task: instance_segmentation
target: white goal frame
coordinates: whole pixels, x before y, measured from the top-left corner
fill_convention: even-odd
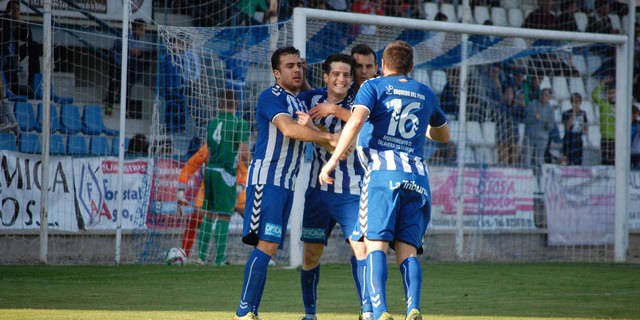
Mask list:
[[[630,113],[632,73],[629,66],[633,66],[633,34],[634,16],[630,14],[628,35],[615,35],[543,30],[444,22],[382,16],[303,8],[294,8],[293,19],[293,44],[300,52],[302,57],[306,57],[307,19],[314,19],[337,22],[393,27],[427,31],[440,31],[466,35],[471,34],[492,36],[563,41],[584,42],[608,44],[616,46],[616,99],[615,178],[615,200],[614,261],[623,263],[626,259],[628,240],[627,212],[629,199],[628,188],[630,145]],[[290,227],[290,266],[299,266],[302,262],[302,247],[300,242],[293,239],[299,239],[301,232],[301,223],[302,207],[298,199],[304,198],[297,196],[292,212]],[[462,206],[458,205],[458,222],[456,228],[456,252],[458,260],[464,261],[463,250],[464,234],[462,220]],[[461,72],[461,84],[460,127],[466,129],[465,94],[466,72]],[[465,165],[464,161],[459,161],[458,184],[462,185],[463,177],[461,168]],[[462,188],[457,188],[457,198],[459,202],[463,200]],[[461,145],[465,142],[464,132],[467,130],[462,130]],[[299,178],[306,175],[302,169]],[[464,154],[459,154],[460,159],[465,159]],[[630,7],[635,7],[635,1],[631,2]],[[296,193],[303,192],[305,190],[297,190]],[[464,144],[459,150],[464,151]],[[464,59],[461,67],[464,68]]]

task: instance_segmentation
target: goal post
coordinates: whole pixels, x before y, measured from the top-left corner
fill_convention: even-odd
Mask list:
[[[519,38],[537,40],[548,40],[572,42],[584,42],[611,45],[615,46],[615,78],[617,86],[615,108],[615,125],[616,129],[615,144],[615,214],[614,261],[625,262],[628,239],[627,215],[629,198],[629,153],[630,139],[628,135],[630,128],[629,124],[631,99],[630,80],[630,65],[632,52],[629,48],[630,39],[631,35],[615,35],[543,30],[455,23],[401,18],[321,10],[305,8],[295,8],[293,15],[293,45],[300,50],[303,57],[308,55],[308,23],[309,19],[342,23],[394,27],[406,29],[499,37]],[[462,219],[458,219],[456,227],[457,233],[455,238],[458,259],[464,259],[463,254],[465,234]],[[463,132],[467,133],[465,108],[460,108],[460,116]],[[464,84],[469,80],[466,74],[461,72],[459,81]],[[464,171],[460,170],[458,174],[459,181],[464,178]],[[291,250],[301,250],[292,243]],[[298,265],[301,261],[291,261],[291,265]],[[457,155],[464,158],[464,148],[462,148],[462,155]],[[463,61],[471,57],[465,55]]]

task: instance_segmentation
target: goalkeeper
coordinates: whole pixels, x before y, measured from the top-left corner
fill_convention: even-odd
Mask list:
[[[210,121],[207,130],[207,142],[188,162],[180,176],[180,185],[177,196],[180,213],[182,210],[181,206],[188,204],[184,195],[184,187],[190,175],[200,167],[202,163],[207,163],[204,176],[204,192],[202,192],[202,210],[196,209],[189,222],[183,238],[183,249],[189,254],[195,230],[198,226],[198,220],[203,219],[200,225],[198,238],[199,250],[199,257],[195,260],[197,264],[202,264],[206,259],[213,224],[215,220],[216,258],[215,264],[220,265],[227,264],[225,253],[230,218],[234,211],[236,199],[236,158],[243,166],[248,160],[248,123],[235,115],[235,92],[226,89],[221,98],[221,111],[218,116]],[[200,206],[196,197],[196,208]]]

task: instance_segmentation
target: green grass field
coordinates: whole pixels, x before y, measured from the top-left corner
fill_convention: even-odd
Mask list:
[[[172,267],[157,265],[127,265],[118,267],[112,266],[0,266],[0,319],[212,319],[230,320],[239,300],[243,266],[227,266],[223,267],[195,266]],[[640,265],[616,264],[480,264],[437,263],[423,265],[422,309],[426,319],[614,319],[640,319]],[[357,319],[358,303],[348,265],[322,265],[318,304],[319,320],[338,320]],[[259,315],[264,320],[298,320],[303,313],[299,284],[299,270],[271,267]],[[388,304],[395,319],[404,319],[404,302],[398,267],[389,265]]]

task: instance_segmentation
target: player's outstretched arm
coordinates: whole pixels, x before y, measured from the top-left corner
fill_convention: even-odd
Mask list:
[[[351,114],[350,111],[335,104],[331,103],[318,103],[308,112],[314,120],[320,119],[332,114],[343,121],[347,122]]]
[[[350,117],[342,131],[336,147],[331,157],[323,167],[320,173],[319,178],[321,185],[334,183],[330,175],[337,165],[339,160],[347,153],[353,141],[356,138],[369,115],[369,110],[367,107],[359,105],[354,105],[352,110],[353,110]]]
[[[328,143],[334,147],[337,143],[338,135],[320,131],[321,130],[314,130],[307,126],[299,124],[286,114],[281,114],[276,116],[273,120],[274,125],[278,128],[283,135],[289,138],[307,142],[312,142],[320,144],[324,143]]]
[[[433,140],[445,143],[449,141],[450,139],[450,134],[449,129],[447,124],[446,123],[439,127],[433,127],[430,125],[428,126],[427,131],[426,137]]]

